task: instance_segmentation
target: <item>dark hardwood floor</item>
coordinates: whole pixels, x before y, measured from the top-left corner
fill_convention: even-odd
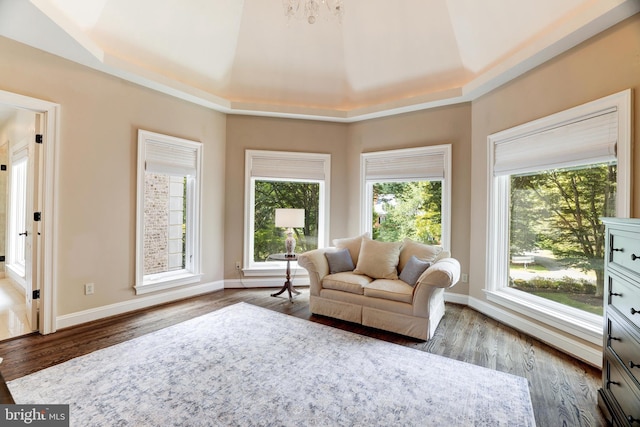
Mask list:
[[[287,299],[269,297],[274,289],[229,289],[144,310],[65,329],[46,336],[35,334],[0,342],[0,357],[4,358],[0,370],[5,380],[9,381],[87,353],[137,337],[241,301],[260,306],[304,319],[470,363],[528,378],[537,426],[604,426],[605,422],[597,406],[597,394],[601,372],[509,327],[503,325],[465,306],[448,303],[446,313],[433,338],[425,342],[337,320],[309,314],[308,289],[304,289],[292,304]]]

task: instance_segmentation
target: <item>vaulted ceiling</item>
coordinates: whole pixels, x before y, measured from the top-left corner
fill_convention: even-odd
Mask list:
[[[0,34],[71,60],[181,98],[228,113],[284,116],[348,122],[472,100],[639,11],[639,0],[343,0],[344,15],[338,19],[322,11],[316,23],[285,17],[282,0],[0,0]]]

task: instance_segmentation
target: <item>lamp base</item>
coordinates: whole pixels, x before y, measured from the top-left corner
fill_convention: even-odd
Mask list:
[[[285,241],[285,243],[286,255],[289,256],[293,257],[296,245],[296,241],[293,237],[293,230],[290,228],[287,232],[287,237]]]

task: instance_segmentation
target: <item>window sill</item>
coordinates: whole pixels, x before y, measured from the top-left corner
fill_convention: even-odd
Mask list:
[[[251,277],[269,277],[274,276],[283,277],[286,273],[286,262],[269,262],[274,266],[254,266],[242,269],[244,276]],[[290,273],[292,277],[304,277],[308,276],[307,270],[297,265],[297,262],[292,262],[290,268]]]
[[[532,295],[511,288],[504,288],[497,290],[484,290],[488,300],[503,307],[536,320],[548,326],[555,328],[596,345],[602,344],[603,334],[603,320],[602,316],[589,313]]]
[[[200,282],[202,274],[184,273],[169,275],[163,277],[159,277],[155,280],[151,279],[144,280],[142,284],[134,285],[136,295],[144,294],[164,290],[186,285]]]

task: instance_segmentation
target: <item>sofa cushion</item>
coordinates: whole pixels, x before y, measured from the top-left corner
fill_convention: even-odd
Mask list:
[[[357,263],[358,259],[362,241],[364,237],[368,237],[368,232],[356,237],[333,239],[333,245],[338,248],[341,249],[345,248],[349,250],[352,260],[354,267]]]
[[[368,297],[385,299],[407,303],[411,303],[413,298],[413,287],[400,280],[379,279],[367,284],[364,288],[364,295]]]
[[[420,260],[413,254],[402,270],[398,278],[403,281],[412,286],[415,286],[419,278],[426,269],[430,267],[432,263],[428,261],[424,261]]]
[[[325,256],[329,265],[330,274],[334,274],[349,271],[353,271],[355,267],[352,260],[349,250],[346,248],[335,250],[325,252]]]
[[[331,274],[324,277],[322,281],[322,287],[326,289],[331,289],[362,295],[364,294],[364,286],[368,285],[372,280],[371,278],[351,272],[343,272],[335,274]]]
[[[358,260],[354,273],[363,274],[375,279],[398,279],[397,268],[399,260],[401,242],[380,242],[363,237]]]
[[[413,255],[418,259],[424,261],[435,262],[437,257],[443,252],[443,248],[441,246],[429,245],[417,242],[409,238],[405,238],[402,243],[399,260],[398,270],[401,272]]]

